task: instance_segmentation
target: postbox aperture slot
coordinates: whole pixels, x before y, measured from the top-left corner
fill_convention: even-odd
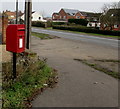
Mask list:
[[[19,28],[18,31],[25,31],[25,28]]]
[[[22,38],[22,35],[18,36],[21,38]]]

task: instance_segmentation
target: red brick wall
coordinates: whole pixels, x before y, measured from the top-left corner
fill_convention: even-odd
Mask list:
[[[2,17],[0,15],[0,33],[2,33]]]
[[[86,17],[85,16],[81,16],[82,15],[78,12],[75,16],[71,16],[66,13],[65,12],[62,8],[59,13],[59,15],[55,14],[55,12],[52,16],[53,21],[54,20],[66,20],[67,21],[69,19],[76,19],[76,16],[80,16],[81,17],[79,18],[85,19]],[[54,19],[53,18],[54,16]]]
[[[62,8],[59,13],[61,17],[60,19],[68,20],[67,19],[67,15]]]
[[[59,15],[54,13],[52,16],[52,19],[55,20],[59,20],[60,18],[60,16]]]
[[[80,16],[79,20],[80,19],[85,19],[86,17],[81,15],[79,11],[78,13],[76,13],[75,17],[77,20],[77,16]]]
[[[3,15],[2,18],[2,43],[5,44],[6,42],[6,29],[8,25],[8,17]]]

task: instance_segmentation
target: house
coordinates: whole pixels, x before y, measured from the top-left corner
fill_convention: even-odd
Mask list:
[[[12,11],[14,12],[6,10],[7,11],[3,12],[4,14],[8,16],[8,23],[11,24],[15,24],[16,18],[16,11]],[[20,10],[18,13],[18,19],[19,21],[19,17],[23,15],[23,14]]]
[[[89,22],[88,21],[87,27],[91,27],[100,28],[100,23],[99,18],[101,15],[101,13],[93,13],[87,12],[87,17],[86,18]]]
[[[32,21],[39,21],[46,22],[46,20],[44,20],[42,15],[39,13],[34,11],[33,13],[32,11]],[[21,17],[22,20],[24,20],[25,15],[24,13]]]
[[[73,9],[66,9],[62,8],[58,13],[54,13],[52,14],[52,18],[53,22],[56,21],[56,22],[59,21],[66,21],[67,23],[68,19],[87,19],[89,22],[88,27],[92,27],[90,26],[95,27],[97,25],[99,28],[100,26],[99,21],[99,17],[101,14],[102,13],[98,13],[86,12]]]
[[[111,30],[120,31],[120,8],[116,9],[109,9],[106,14],[105,12],[100,18],[101,25],[100,29],[103,30]]]
[[[79,10],[71,9],[62,9],[58,12],[60,13],[53,13],[52,18],[53,22],[55,20],[68,21],[68,19],[73,19],[78,17],[79,19],[80,15]]]

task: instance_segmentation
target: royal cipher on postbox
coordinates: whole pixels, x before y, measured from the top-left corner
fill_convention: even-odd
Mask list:
[[[21,24],[11,24],[13,25],[9,25],[7,28],[6,33],[6,50],[14,53],[20,53],[25,51],[25,25]]]

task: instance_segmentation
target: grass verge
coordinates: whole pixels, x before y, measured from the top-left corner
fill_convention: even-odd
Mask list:
[[[32,32],[32,36],[34,36],[38,37],[43,40],[44,39],[52,39],[57,38],[59,37],[47,34],[42,33]]]
[[[49,39],[49,34],[38,33],[36,32],[32,32],[32,36],[34,36],[38,37],[42,39]]]
[[[25,53],[20,56],[18,56],[17,67],[17,78],[13,80],[12,78],[13,78],[12,74],[11,63],[3,63],[3,84],[2,86],[3,90],[2,94],[3,104],[3,109],[27,109],[27,108],[32,106],[30,102],[33,100],[34,96],[38,94],[38,93],[43,91],[46,87],[53,87],[57,81],[57,75],[56,71],[51,68],[47,66],[45,60],[41,61],[35,54],[33,54]]]
[[[118,72],[113,71],[109,69],[99,65],[100,64],[92,63],[91,63],[86,60],[79,59],[75,59],[73,60],[79,61],[97,70],[105,73],[109,75],[110,75],[115,78],[120,79],[120,76]],[[112,60],[97,60],[95,61],[108,62],[118,62],[120,61]]]

